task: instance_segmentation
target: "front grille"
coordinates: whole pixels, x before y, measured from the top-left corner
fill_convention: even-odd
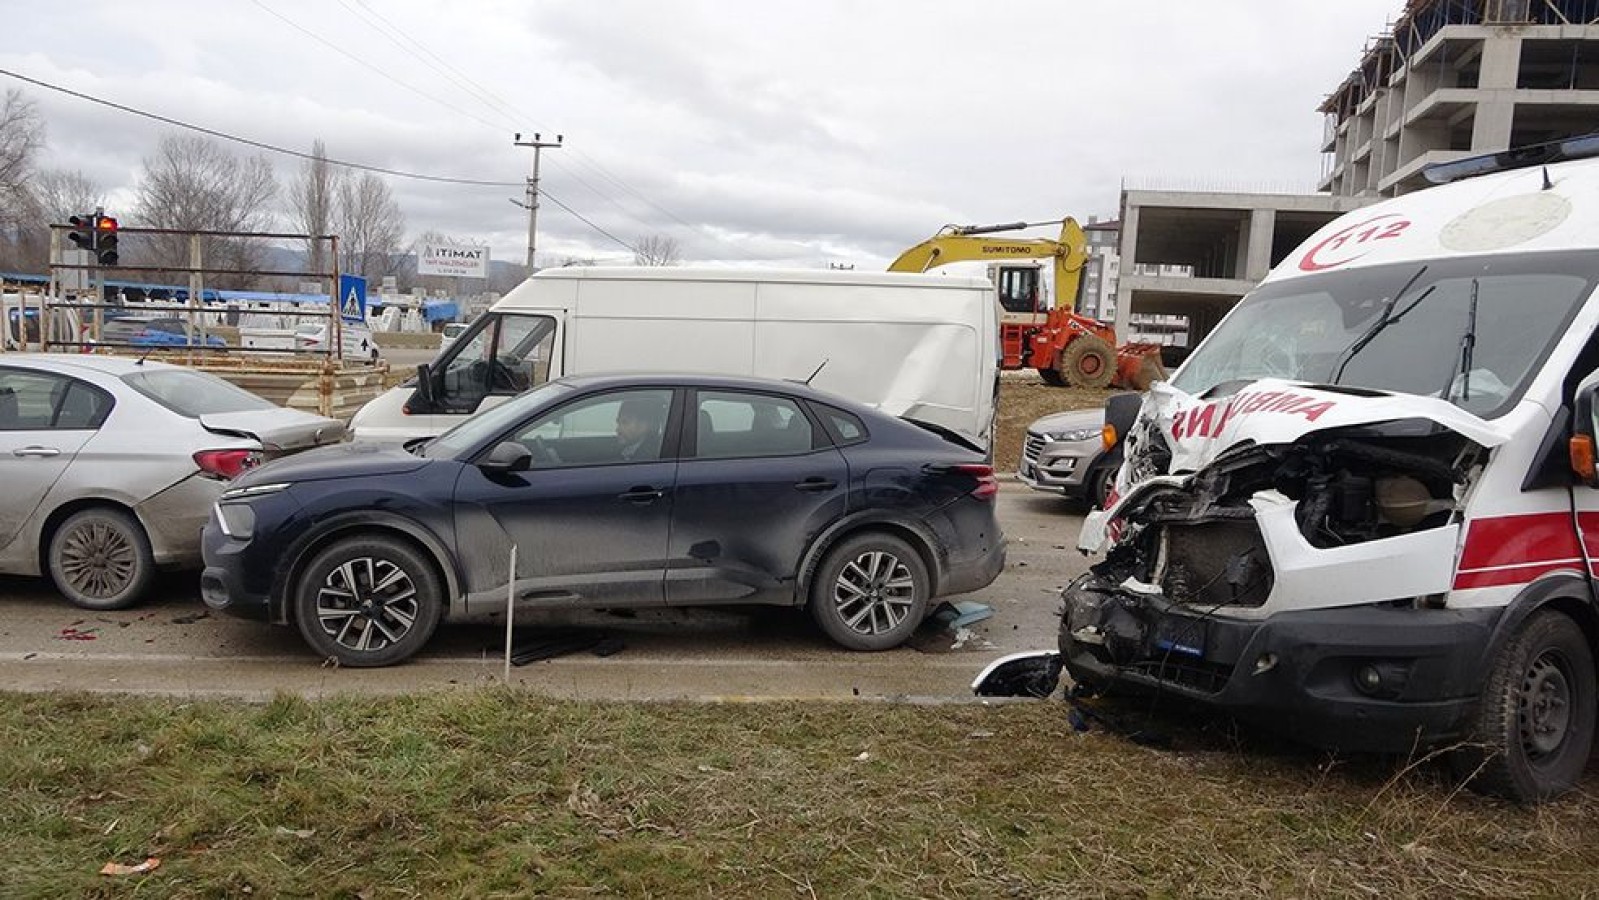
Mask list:
[[[1029,432],[1026,436],[1023,448],[1023,458],[1027,461],[1036,465],[1040,454],[1046,442],[1042,436]]]
[[[1272,567],[1256,522],[1252,519],[1224,520],[1185,524],[1173,523],[1162,526],[1163,564],[1158,580],[1167,599],[1180,604],[1208,607],[1234,606],[1259,607],[1265,603],[1274,583]]]
[[[1208,694],[1218,694],[1226,685],[1232,674],[1233,666],[1210,662],[1173,652],[1134,663],[1128,668],[1159,681],[1178,685]]]

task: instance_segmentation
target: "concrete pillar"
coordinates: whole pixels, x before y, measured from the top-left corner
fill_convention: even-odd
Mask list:
[[[1257,282],[1265,278],[1271,267],[1271,252],[1274,238],[1276,211],[1270,208],[1257,208],[1252,210],[1244,233],[1247,237],[1247,243],[1241,245],[1243,260],[1242,271],[1234,277]]]
[[[1119,341],[1125,342],[1131,334],[1132,291],[1128,284],[1129,276],[1135,272],[1137,264],[1136,250],[1139,227],[1140,207],[1128,202],[1124,194],[1123,198],[1119,249],[1121,268],[1117,289],[1114,327]]]
[[[1497,33],[1496,29],[1484,42],[1480,61],[1478,91],[1480,98],[1477,104],[1473,122],[1472,149],[1476,151],[1490,151],[1504,149],[1510,146],[1514,112],[1513,92],[1517,85],[1522,41],[1521,37]]]

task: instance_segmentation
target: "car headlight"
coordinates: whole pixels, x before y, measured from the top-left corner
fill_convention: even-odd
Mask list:
[[[1043,436],[1048,440],[1058,442],[1074,442],[1100,438],[1102,433],[1102,427],[1093,427],[1047,432]]]
[[[228,503],[218,502],[214,509],[219,526],[224,535],[234,540],[247,540],[253,535],[256,519],[254,511],[247,503],[238,502]]]

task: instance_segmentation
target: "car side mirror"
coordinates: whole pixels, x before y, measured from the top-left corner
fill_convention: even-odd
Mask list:
[[[477,466],[483,471],[490,473],[510,473],[526,471],[532,467],[533,455],[525,445],[514,441],[503,441],[495,446],[490,452]]]
[[[417,365],[417,383],[416,392],[420,400],[430,408],[435,407],[436,401],[431,366],[427,363],[422,363]]]
[[[1599,432],[1599,411],[1595,401],[1599,394],[1599,382],[1594,382],[1591,375],[1578,389],[1575,399],[1573,420],[1573,432],[1568,441],[1568,452],[1571,471],[1590,487],[1599,487],[1599,472],[1596,468],[1596,436]]]

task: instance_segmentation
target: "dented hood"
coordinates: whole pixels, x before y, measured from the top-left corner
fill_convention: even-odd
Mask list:
[[[1163,381],[1153,385],[1139,413],[1140,422],[1152,421],[1164,436],[1172,452],[1171,474],[1191,473],[1204,468],[1224,452],[1241,444],[1286,445],[1309,433],[1351,426],[1407,419],[1427,419],[1456,432],[1487,448],[1499,445],[1510,439],[1510,432],[1438,398],[1309,384],[1274,379],[1261,379],[1228,396],[1210,399],[1188,394]]]

